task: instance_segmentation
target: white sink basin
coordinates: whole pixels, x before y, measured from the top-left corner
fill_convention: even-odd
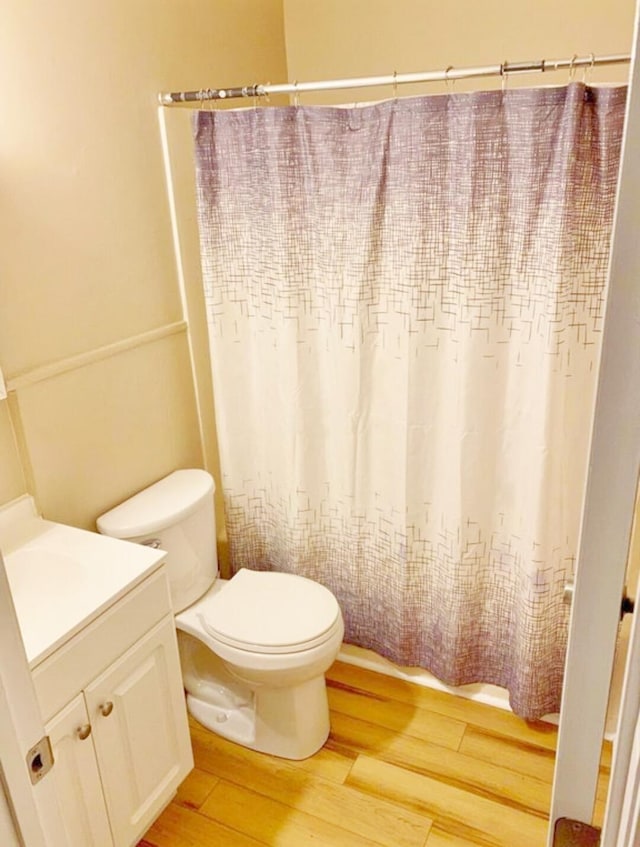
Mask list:
[[[42,601],[48,608],[52,603],[67,602],[75,594],[86,589],[86,585],[89,578],[86,568],[71,556],[51,550],[40,544],[19,548],[10,554],[11,565],[9,579],[14,598],[29,595],[36,601]],[[38,589],[37,596],[34,596],[33,587],[37,585]]]
[[[164,552],[68,526],[43,520],[23,508],[16,511],[14,521],[4,511],[0,518],[0,546],[29,664],[32,669],[49,655],[64,641],[87,625],[109,605],[123,595],[159,567],[165,556]]]

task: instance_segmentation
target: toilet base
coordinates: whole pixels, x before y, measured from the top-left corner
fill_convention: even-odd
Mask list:
[[[231,707],[201,699],[191,694],[187,694],[187,707],[190,714],[201,724],[213,732],[243,746],[278,757],[296,760],[308,758],[321,748],[329,735],[329,712],[324,673],[296,686],[279,688],[269,688],[262,686],[254,690],[253,701]]]

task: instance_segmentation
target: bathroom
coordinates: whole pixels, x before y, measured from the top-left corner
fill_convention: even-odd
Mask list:
[[[182,268],[177,267],[156,103],[157,92],[261,80],[327,78],[492,63],[497,60],[629,51],[635,10],[632,2],[556,4],[547,1],[506,7],[494,0],[464,5],[330,0],[260,0],[175,3],[114,0],[97,8],[71,0],[53,5],[9,1],[2,11],[3,127],[3,279],[0,288],[0,363],[10,396],[0,403],[0,504],[32,492],[46,518],[92,530],[98,514],[176,468],[205,466],[217,473],[210,383],[203,362],[196,362],[197,394],[192,375],[190,339],[185,326],[179,279],[198,258],[194,228],[182,231]],[[175,110],[166,122],[182,122],[171,143],[188,143],[188,117]],[[190,320],[194,355],[202,350],[203,324]],[[625,69],[604,69],[596,79],[623,80]],[[187,146],[178,164],[190,168]],[[220,539],[220,559],[225,562],[224,539]],[[311,94],[303,102],[321,102]]]

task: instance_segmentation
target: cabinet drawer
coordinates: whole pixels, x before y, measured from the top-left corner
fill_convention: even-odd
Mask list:
[[[43,719],[47,721],[111,663],[135,643],[164,616],[172,611],[165,565],[159,569],[71,639],[32,671],[32,676]]]

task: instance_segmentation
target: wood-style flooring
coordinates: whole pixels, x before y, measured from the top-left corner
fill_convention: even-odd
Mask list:
[[[545,847],[557,730],[546,723],[529,724],[507,712],[336,661],[327,676],[332,728],[328,742],[313,758],[298,762],[278,759],[231,744],[190,721],[196,767],[182,785],[176,797],[144,837],[141,847],[374,847]],[[604,748],[596,814],[601,820],[610,765],[610,748]]]

